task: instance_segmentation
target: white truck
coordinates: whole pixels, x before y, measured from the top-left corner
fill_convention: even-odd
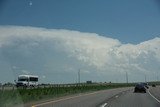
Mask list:
[[[16,86],[18,87],[22,87],[20,86],[25,87],[34,87],[38,85],[38,76],[32,75],[19,75],[18,77],[18,81],[16,82]]]

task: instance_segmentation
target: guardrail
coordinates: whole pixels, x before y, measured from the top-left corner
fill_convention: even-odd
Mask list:
[[[82,83],[78,84],[40,84],[34,87],[18,87],[17,89],[16,85],[2,85],[0,86],[0,90],[9,90],[24,89],[28,89],[43,88],[55,88],[58,87],[56,88],[65,87],[78,87],[93,86],[100,86],[98,85],[104,86],[109,85],[107,86],[113,85],[117,85],[117,84],[121,85],[121,83],[93,83],[89,84],[85,83]]]
[[[82,84],[46,84],[40,85],[40,84],[34,87],[18,87],[17,89],[16,85],[2,85],[0,86],[0,90],[10,90],[23,89],[30,89],[41,88],[45,88],[58,87],[67,87],[76,86],[74,87],[78,86],[82,86]],[[83,85],[84,87],[84,84]],[[93,85],[93,84],[92,83],[92,85]]]

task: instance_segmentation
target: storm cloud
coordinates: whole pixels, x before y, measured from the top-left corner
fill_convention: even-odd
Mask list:
[[[42,77],[48,77],[44,74],[46,73],[49,75],[53,73],[67,74],[68,73],[72,74],[76,73],[78,68],[86,68],[82,71],[88,75],[94,75],[89,73],[93,72],[96,74],[106,75],[119,74],[127,72],[130,74],[145,74],[149,75],[154,73],[158,73],[160,69],[160,38],[158,37],[152,39],[147,41],[142,42],[138,44],[122,44],[118,39],[107,38],[107,36],[101,35],[94,33],[88,33],[84,32],[61,29],[50,29],[34,27],[24,26],[0,26],[0,66],[2,66],[0,74],[3,74],[4,64],[5,63],[10,65],[12,70],[14,69],[18,74],[25,73],[29,74],[29,73],[42,75]]]

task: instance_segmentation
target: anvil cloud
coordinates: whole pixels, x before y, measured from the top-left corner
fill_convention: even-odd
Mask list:
[[[130,74],[139,73],[149,74],[155,72],[159,72],[160,68],[160,39],[159,37],[146,41],[142,42],[138,44],[122,44],[118,39],[107,38],[107,36],[102,36],[95,33],[88,33],[76,31],[61,29],[50,29],[34,27],[24,26],[0,26],[0,53],[1,63],[5,62],[9,63],[13,66],[17,66],[21,67],[24,71],[30,70],[30,72],[34,71],[36,68],[40,67],[47,71],[52,71],[52,66],[58,64],[60,70],[66,72],[76,72],[73,70],[84,66],[88,69],[96,69],[95,72],[111,73],[118,73],[129,72]],[[30,68],[34,65],[33,69]],[[0,74],[4,74],[1,71]],[[73,63],[76,65],[74,67]]]

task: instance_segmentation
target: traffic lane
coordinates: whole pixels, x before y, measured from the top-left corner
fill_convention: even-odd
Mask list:
[[[126,93],[119,95],[121,96],[116,96],[116,97],[108,101],[107,101],[103,103],[107,105],[102,107],[160,107],[160,103],[159,103],[147,93],[135,93],[132,91],[134,90],[130,91]]]
[[[151,94],[159,100],[160,100],[160,86],[155,86],[157,87],[150,87],[149,90]]]
[[[118,94],[122,92],[126,92],[125,91],[133,89],[133,87],[128,87],[126,88],[122,88],[112,89],[100,91],[92,93],[84,94],[77,96],[70,97],[66,98],[61,98],[61,99],[48,102],[36,104],[32,106],[36,107],[98,107],[96,106],[107,99],[111,98],[112,97],[117,94]]]

